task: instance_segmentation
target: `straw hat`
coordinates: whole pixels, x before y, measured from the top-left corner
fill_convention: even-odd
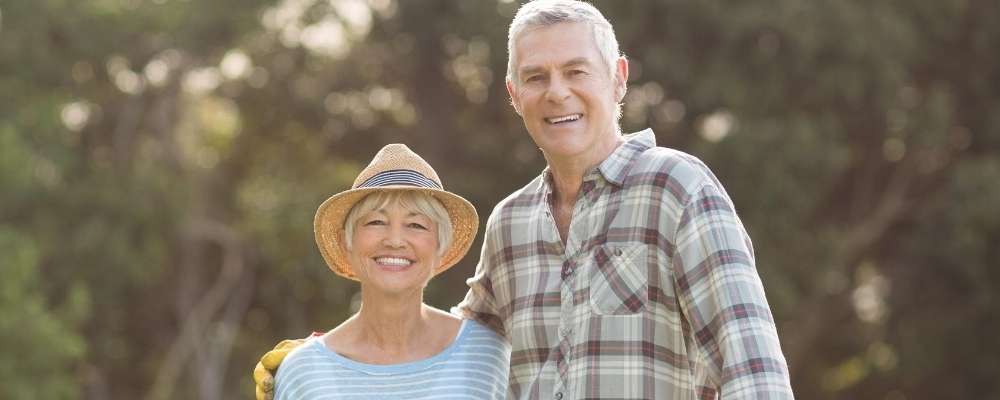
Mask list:
[[[437,174],[427,162],[403,144],[388,144],[376,154],[371,162],[357,177],[351,189],[333,195],[320,205],[314,219],[315,238],[320,251],[330,269],[337,274],[349,279],[358,280],[349,264],[347,256],[339,244],[343,239],[341,235],[345,218],[355,204],[369,194],[381,191],[419,191],[430,195],[440,201],[450,217],[453,228],[452,243],[443,253],[440,266],[434,271],[435,275],[447,269],[456,263],[466,254],[477,232],[479,218],[472,204],[460,196],[444,190]]]

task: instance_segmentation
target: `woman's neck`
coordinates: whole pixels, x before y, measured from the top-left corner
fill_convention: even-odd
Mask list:
[[[433,356],[449,346],[460,328],[461,319],[422,303],[422,292],[408,296],[366,296],[366,291],[362,290],[362,305],[360,310],[346,321],[325,335],[323,340],[327,347],[341,355],[359,362],[374,364],[394,364],[419,360]]]
[[[387,355],[404,356],[413,349],[419,347],[427,332],[431,332],[430,325],[428,307],[424,305],[420,296],[402,296],[400,297],[384,297],[363,299],[361,308],[355,316],[359,338],[383,352]]]

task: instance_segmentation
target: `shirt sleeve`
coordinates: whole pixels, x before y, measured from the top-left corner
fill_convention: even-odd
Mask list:
[[[494,231],[493,215],[492,214],[485,229],[484,242],[474,276],[465,281],[470,288],[464,299],[456,306],[452,308],[451,312],[463,318],[475,320],[488,327],[502,337],[508,340],[503,322],[498,309],[494,282],[494,278],[498,264],[494,256],[501,247]]]
[[[774,321],[765,296],[763,286],[756,270],[751,242],[728,196],[718,185],[716,180],[707,177],[686,203],[675,234],[675,255],[672,261],[680,305],[690,324],[696,345],[701,351],[700,358],[709,368],[709,380],[715,383],[721,399],[793,399],[786,361],[781,350]]]
[[[311,343],[307,341],[287,354],[278,369],[275,375],[274,386],[274,400],[298,400],[303,399],[302,392],[304,388],[304,380],[300,378],[303,372],[311,368],[305,360],[309,351],[308,347]]]

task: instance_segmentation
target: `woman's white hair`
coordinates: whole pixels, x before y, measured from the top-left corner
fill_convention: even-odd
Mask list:
[[[406,191],[381,191],[370,194],[355,204],[344,220],[344,237],[346,248],[350,249],[352,245],[352,239],[356,221],[362,216],[372,211],[378,210],[396,204],[409,211],[413,211],[425,215],[437,224],[438,240],[438,254],[443,255],[444,251],[449,248],[452,239],[453,229],[449,214],[440,201],[428,194],[418,191],[404,190]]]
[[[589,25],[594,37],[594,41],[606,64],[613,79],[615,77],[617,59],[622,56],[619,50],[619,45],[612,26],[599,10],[592,5],[583,1],[571,0],[535,0],[527,3],[519,8],[510,25],[508,36],[508,56],[507,79],[517,84],[518,75],[516,69],[517,61],[514,47],[517,39],[525,30],[563,23],[583,22]]]

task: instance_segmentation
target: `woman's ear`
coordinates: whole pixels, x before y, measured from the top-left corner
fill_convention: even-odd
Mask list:
[[[346,230],[340,229],[338,234],[340,239],[337,244],[342,252],[346,255],[350,253],[350,247],[348,244],[348,239],[346,235]]]

